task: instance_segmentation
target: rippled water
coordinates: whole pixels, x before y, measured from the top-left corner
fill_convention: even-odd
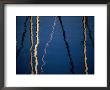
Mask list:
[[[61,19],[65,35],[65,39],[65,40],[64,39],[64,37],[60,20],[57,17],[56,23],[55,20],[55,16],[40,16],[40,21],[39,26],[40,24],[39,34],[39,38],[38,55],[38,74],[84,74],[84,48],[83,44],[84,39],[83,30],[83,26],[82,17],[84,16],[61,16]],[[30,37],[30,17],[26,16],[17,16],[16,19],[16,62],[16,74],[31,74],[30,56],[30,50],[31,44]],[[88,16],[88,21],[87,40],[87,55],[88,73],[90,74],[94,74],[94,43],[94,16]],[[33,44],[35,47],[36,41],[36,16],[33,16]],[[67,44],[66,46],[65,42],[66,39],[67,42],[69,51],[73,65],[74,66],[71,71],[71,69],[70,58],[68,55]],[[46,53],[45,56],[43,60],[44,60],[45,65],[44,66],[43,63],[42,58],[45,52],[44,52],[46,47]],[[33,63],[32,61],[33,65],[35,65],[34,58],[34,51],[32,51],[33,59],[32,57]],[[43,71],[42,73],[41,68],[42,67]],[[34,47],[31,49],[34,50]],[[91,42],[91,38],[93,39]],[[47,49],[46,46],[46,44],[47,45]],[[25,22],[26,20],[26,23],[23,22]],[[54,31],[53,29],[54,27]]]

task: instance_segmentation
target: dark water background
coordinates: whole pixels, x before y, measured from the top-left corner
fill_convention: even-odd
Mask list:
[[[55,32],[54,30],[53,38],[47,49],[47,53],[44,60],[45,60],[46,63],[44,67],[43,68],[43,74],[71,74],[70,68],[71,68],[69,61],[69,57],[68,56],[66,47],[64,42],[61,25],[58,19],[55,26]],[[61,16],[62,24],[63,24],[66,35],[66,39],[69,45],[69,48],[72,59],[73,65],[74,63],[74,69],[73,67],[74,74],[84,74],[84,62],[83,43],[84,38],[83,33],[83,29],[82,16]],[[26,31],[24,35],[23,34],[25,28],[24,27],[25,16],[17,16],[16,19],[16,42],[17,40],[16,49],[16,74],[31,74],[30,55],[30,46],[31,48],[30,39],[30,29],[29,19],[27,20],[26,27]],[[50,37],[50,34],[52,30],[52,26],[54,22],[55,17],[53,16],[40,16],[40,28],[39,37],[38,56],[38,63],[39,61],[38,69],[39,73],[41,73],[40,70],[42,63],[42,61],[41,60],[44,53],[44,49],[46,44]],[[90,74],[94,74],[94,48],[92,44],[89,36],[89,32],[87,30],[87,54],[88,72]],[[94,16],[88,16],[88,30],[89,30],[91,34],[93,39],[94,39]],[[35,16],[33,16],[33,23],[34,44],[35,46],[36,40],[35,35],[36,27],[36,23]],[[22,46],[22,36],[24,36],[23,48]]]

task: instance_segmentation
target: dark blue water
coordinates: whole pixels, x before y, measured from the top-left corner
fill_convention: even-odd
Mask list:
[[[71,69],[71,65],[70,63],[68,54],[64,39],[64,36],[63,36],[61,24],[59,20],[57,20],[55,27],[55,28],[52,41],[50,42],[48,47],[47,49],[47,53],[45,56],[44,60],[46,64],[45,65],[43,68],[44,73],[41,73],[42,57],[44,53],[44,49],[46,44],[50,38],[50,33],[52,32],[52,28],[54,21],[55,17],[53,16],[40,16],[40,28],[39,37],[38,56],[38,63],[39,61],[38,70],[39,74],[72,74]],[[83,39],[84,41],[83,29],[82,16],[61,16],[61,18],[65,33],[66,37],[66,40],[69,46],[69,52],[71,56],[73,65],[74,65],[74,68],[72,68],[74,72],[73,74],[84,74],[84,56]],[[22,16],[17,16],[16,19],[16,42],[17,40],[16,49],[16,74],[31,74],[30,55],[30,46],[31,48],[30,39],[30,27],[29,18],[27,17],[26,28],[24,28],[24,22],[26,18],[26,17]],[[87,55],[88,73],[90,74],[94,74],[94,43],[94,16],[88,16],[88,21],[87,40]],[[33,17],[33,30],[34,46],[36,43],[36,17]],[[90,34],[93,40],[91,42]],[[33,48],[34,50],[34,47]]]

